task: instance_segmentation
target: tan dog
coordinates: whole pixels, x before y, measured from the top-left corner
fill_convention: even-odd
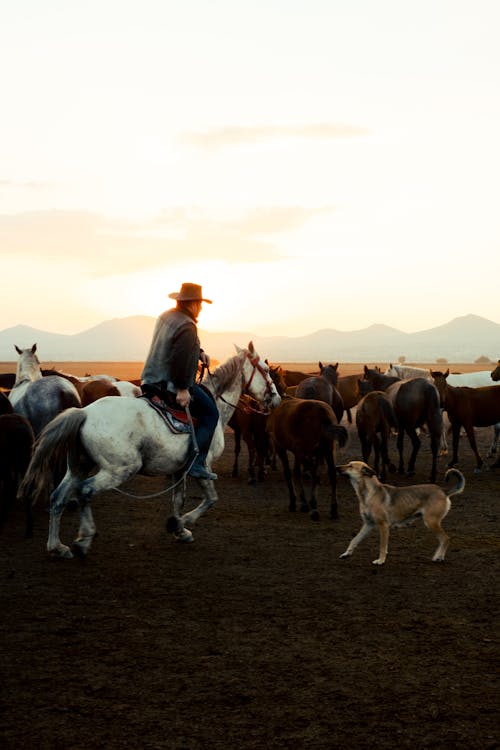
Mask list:
[[[409,525],[412,521],[421,516],[426,526],[438,536],[439,544],[432,561],[443,561],[450,539],[441,526],[441,522],[451,507],[450,497],[462,492],[465,486],[465,478],[459,470],[453,468],[446,471],[446,481],[452,473],[458,478],[458,484],[448,493],[435,484],[424,484],[401,487],[381,483],[372,468],[362,461],[352,461],[337,467],[338,472],[348,477],[358,497],[360,514],[363,522],[362,528],[350,543],[347,549],[340,557],[344,558],[350,556],[358,545],[370,532],[374,527],[378,525],[380,540],[379,558],[372,562],[381,566],[385,561],[388,549],[389,532],[391,527]]]

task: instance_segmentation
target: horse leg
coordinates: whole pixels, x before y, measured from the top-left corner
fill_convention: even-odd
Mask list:
[[[412,449],[410,457],[408,464],[407,472],[407,476],[413,476],[415,473],[415,466],[417,455],[419,451],[421,445],[421,441],[418,436],[415,428],[413,427],[409,429],[408,428],[407,432],[410,439],[412,445]]]
[[[493,438],[487,457],[491,457],[496,454],[499,440],[500,436],[500,423],[496,423],[493,427]],[[500,465],[498,459],[492,466],[496,468]]]
[[[452,425],[452,460],[448,463],[448,467],[453,467],[458,461],[458,447],[460,435],[461,428],[462,426],[460,422],[453,422]]]
[[[216,503],[218,498],[214,481],[203,479],[195,479],[202,491],[203,497],[202,502],[192,510],[182,515],[179,520],[182,526],[180,541],[193,541],[184,532],[191,534],[185,527],[190,527],[194,525],[198,519],[212,507]],[[179,532],[175,533],[178,537]]]
[[[325,458],[326,460],[329,481],[331,490],[330,511],[330,517],[333,521],[339,518],[337,500],[337,474],[333,452],[333,448],[327,451]]]
[[[475,473],[479,473],[483,465],[483,461],[478,451],[476,441],[474,428],[472,424],[465,426],[466,433],[469,441],[470,446],[475,456],[476,460],[476,466],[474,470]]]
[[[373,467],[377,475],[380,476],[379,472],[380,466],[380,459],[381,453],[380,446],[380,442],[377,434],[374,434],[373,442],[374,446],[374,465]],[[382,463],[382,475],[384,472],[384,468]],[[386,481],[383,478],[382,481]]]
[[[311,520],[316,521],[320,521],[320,516],[317,504],[318,473],[318,467],[317,463],[314,459],[311,464],[311,488],[309,508],[310,508],[310,516]]]
[[[232,477],[237,479],[238,475],[238,461],[241,450],[241,431],[234,429],[234,461],[232,471]]]
[[[72,550],[75,555],[82,558],[86,556],[89,550],[96,532],[96,528],[92,513],[91,506],[89,502],[82,501],[80,508],[80,523],[77,537],[75,539],[72,545]]]
[[[369,463],[369,459],[372,448],[372,441],[368,435],[363,434],[360,438],[363,461],[366,463]]]
[[[250,433],[246,439],[248,454],[248,484],[256,484],[255,466],[256,458],[256,450],[255,441],[252,435]]]
[[[65,507],[70,500],[74,499],[77,494],[78,479],[68,470],[60,484],[55,488],[50,497],[49,512],[49,530],[47,542],[47,551],[52,557],[70,559],[73,555],[69,547],[62,544],[59,534],[60,524],[61,517]]]
[[[289,512],[296,512],[296,494],[292,479],[292,477],[287,451],[277,447],[276,452],[282,464],[285,480],[287,484],[289,495]]]
[[[386,477],[381,480],[384,482],[386,481],[387,472],[395,472],[396,468],[389,458],[388,447],[390,435],[390,428],[385,427],[381,429],[381,448],[382,464],[383,476]]]
[[[399,455],[398,473],[403,475],[404,471],[404,460],[403,456],[404,440],[404,427],[400,424],[398,425],[397,442],[397,448]]]
[[[352,424],[352,414],[350,408],[349,408],[345,410],[345,411],[347,418],[349,424]]]
[[[430,433],[431,451],[432,457],[432,461],[430,479],[430,483],[435,483],[437,474],[437,461],[439,445],[440,439],[442,435],[442,429],[435,430],[433,427],[429,427]]]
[[[309,512],[310,506],[306,498],[303,480],[303,466],[300,460],[295,456],[293,471],[293,482],[295,486],[298,486],[300,502],[300,510],[305,513]],[[310,471],[314,471],[314,465]],[[316,484],[317,482],[317,475],[316,477]]]

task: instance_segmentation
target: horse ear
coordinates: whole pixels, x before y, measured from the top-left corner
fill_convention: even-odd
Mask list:
[[[447,378],[449,374],[450,370],[449,372],[449,367],[446,372],[445,374],[444,372],[444,377]]]
[[[250,341],[248,345],[248,349],[250,353],[250,354],[254,355],[255,351],[253,343],[253,341]]]
[[[365,374],[369,371],[368,370],[366,363],[364,366],[364,370]]]
[[[334,368],[337,372],[339,364],[338,362],[334,365]]]
[[[237,344],[233,344],[238,354],[239,354],[243,351]]]
[[[324,369],[323,368],[323,365],[321,361],[319,361],[318,364],[320,370]]]
[[[31,349],[31,353],[34,354],[36,352],[37,348],[37,344],[36,343],[34,344],[33,345]]]
[[[16,350],[19,355],[21,355],[22,351],[17,345],[14,345]]]

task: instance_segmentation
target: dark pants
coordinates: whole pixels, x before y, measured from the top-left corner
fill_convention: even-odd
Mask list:
[[[219,417],[219,413],[215,402],[212,396],[202,387],[196,384],[190,389],[192,397],[189,407],[191,415],[197,422],[195,432],[200,454],[204,459],[208,452],[210,445]]]

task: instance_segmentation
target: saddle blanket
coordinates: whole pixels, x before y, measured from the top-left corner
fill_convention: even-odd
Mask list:
[[[145,394],[139,398],[145,398],[149,405],[157,411],[164,420],[169,428],[176,433],[191,433],[191,427],[188,420],[186,412],[172,408],[163,401],[160,397],[156,395],[149,399]],[[195,425],[195,421],[193,418],[193,422]]]

